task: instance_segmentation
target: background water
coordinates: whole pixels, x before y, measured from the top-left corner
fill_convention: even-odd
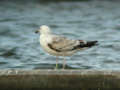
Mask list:
[[[69,57],[65,58],[67,59],[67,68],[72,69],[70,68],[77,69],[107,69],[116,70],[120,69],[120,1],[102,1],[104,0],[95,1],[69,2],[50,2],[30,1],[19,1],[21,0],[14,1],[10,1],[12,0],[7,1],[3,0],[4,1],[0,1],[0,69],[35,69],[41,69],[55,68],[56,58],[45,53],[41,47],[40,47],[38,39],[40,35],[36,35],[34,32],[38,29],[40,25],[45,24],[50,26],[53,31],[54,32],[58,34],[64,35],[72,39],[96,40],[100,41],[99,42],[99,45],[87,50],[76,53],[74,56]],[[59,62],[59,68],[61,68],[63,59],[64,58],[60,57]]]

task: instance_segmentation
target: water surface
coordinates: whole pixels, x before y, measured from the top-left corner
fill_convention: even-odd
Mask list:
[[[72,56],[66,58],[67,64],[67,68],[72,69],[70,68],[77,69],[101,69],[119,70],[120,68],[120,2],[118,1],[93,1],[71,2],[44,2],[34,1],[0,1],[0,69],[43,69],[54,68],[55,66],[56,61],[54,60],[57,59],[53,56],[46,54],[40,46],[38,40],[39,36],[34,33],[36,29],[38,29],[40,25],[41,25],[45,24],[50,26],[54,33],[64,35],[72,39],[96,40],[100,41],[99,42],[99,45],[84,51],[79,52]],[[64,58],[60,57],[59,62],[59,68],[61,68],[63,59]]]

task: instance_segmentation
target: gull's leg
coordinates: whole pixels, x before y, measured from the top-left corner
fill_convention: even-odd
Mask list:
[[[56,65],[55,69],[58,69],[58,57],[56,55]]]
[[[63,71],[65,69],[66,61],[64,56],[63,59]]]

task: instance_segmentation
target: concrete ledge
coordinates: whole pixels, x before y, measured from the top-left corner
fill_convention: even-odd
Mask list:
[[[92,88],[99,90],[120,88],[120,71],[107,71],[89,70],[0,70],[0,86],[1,90],[4,89],[8,89],[15,90],[17,89],[22,90],[26,90],[41,89],[39,88],[45,89],[58,88],[62,88],[66,89],[67,88],[76,89],[80,88],[80,89],[84,90]]]

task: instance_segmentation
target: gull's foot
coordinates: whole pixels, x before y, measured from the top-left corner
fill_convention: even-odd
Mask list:
[[[59,69],[55,67],[54,70],[55,70]]]
[[[62,68],[63,72],[65,69],[66,68]]]
[[[62,70],[65,70],[65,66],[63,66]]]
[[[65,70],[66,65],[64,63],[63,66],[62,70]]]
[[[54,68],[54,70],[57,70],[57,68]]]

